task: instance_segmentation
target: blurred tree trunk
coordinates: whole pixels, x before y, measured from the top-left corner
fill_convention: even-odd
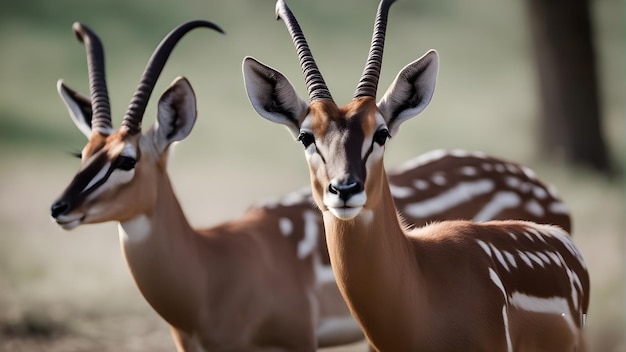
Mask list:
[[[610,175],[612,169],[605,141],[602,132],[601,116],[589,0],[527,0],[539,78],[539,88],[542,107],[541,130],[540,135],[542,152],[551,155],[562,153],[566,160],[571,163],[588,166]]]

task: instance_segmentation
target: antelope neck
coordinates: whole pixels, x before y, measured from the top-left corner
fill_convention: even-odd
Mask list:
[[[156,202],[149,213],[143,213],[129,220],[120,222],[119,228],[121,245],[128,266],[140,291],[153,308],[168,322],[179,329],[188,330],[193,322],[188,320],[196,315],[201,297],[194,297],[200,290],[193,288],[202,284],[194,273],[197,262],[194,234],[175,195],[167,175],[164,171],[156,172]]]
[[[372,208],[366,207],[360,215],[350,220],[340,220],[328,211],[324,211],[323,215],[331,264],[339,287],[353,314],[363,327],[370,329],[364,333],[369,336],[372,332],[390,330],[389,322],[410,317],[415,308],[419,309],[419,301],[422,296],[421,273],[415,256],[411,254],[411,244],[407,238],[399,221],[386,178],[384,177],[380,195],[372,198],[368,193],[368,201],[373,198],[378,198],[378,205]],[[411,334],[411,331],[397,331],[398,334]],[[398,323],[399,327],[408,325]],[[414,330],[420,328],[413,325]]]

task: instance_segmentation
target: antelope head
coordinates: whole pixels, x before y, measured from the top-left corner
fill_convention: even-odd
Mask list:
[[[383,163],[384,146],[388,138],[395,135],[401,123],[421,112],[429,103],[434,91],[438,68],[438,53],[432,50],[402,69],[382,98],[376,103],[376,95],[382,60],[388,12],[393,0],[382,0],[378,8],[370,50],[364,70],[352,99],[348,104],[340,107],[335,103],[317,66],[298,22],[283,0],[278,0],[276,7],[277,17],[284,21],[290,33],[298,54],[308,91],[310,104],[299,97],[289,80],[280,72],[250,57],[244,58],[243,71],[246,90],[253,107],[264,118],[286,126],[295,138],[303,144],[310,169],[314,198],[322,210],[329,210],[335,217],[345,220],[354,218],[364,210],[371,210],[379,204],[381,178],[386,179]]]
[[[142,213],[148,213],[155,202],[157,175],[164,173],[168,146],[186,137],[193,127],[196,117],[196,101],[192,87],[186,79],[181,77],[175,79],[159,100],[157,121],[153,127],[142,134],[142,119],[153,88],[172,51],[180,39],[189,31],[198,27],[207,27],[222,33],[221,28],[210,22],[198,20],[185,23],[174,29],[163,39],[150,58],[119,129],[115,130],[112,126],[109,98],[105,78],[103,45],[97,35],[88,27],[79,23],[73,25],[74,34],[85,44],[89,73],[90,97],[84,96],[66,85],[60,80],[57,85],[58,92],[66,105],[73,122],[89,140],[81,152],[81,165],[76,175],[65,190],[51,206],[51,214],[58,224],[66,229],[72,229],[81,224],[96,223],[114,220],[123,221]]]

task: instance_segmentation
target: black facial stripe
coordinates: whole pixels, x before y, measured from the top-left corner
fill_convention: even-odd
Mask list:
[[[86,188],[100,172],[109,160],[105,154],[101,153],[84,169],[78,173],[72,182],[68,187],[64,193],[66,195],[74,195],[75,199],[73,203],[77,205],[81,204],[87,197],[106,182],[114,171],[118,168],[115,160],[111,162],[104,176],[99,180],[87,189]]]

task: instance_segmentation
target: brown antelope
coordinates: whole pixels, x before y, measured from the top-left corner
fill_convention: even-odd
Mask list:
[[[99,38],[86,26],[76,23],[73,28],[78,37],[86,45],[91,96],[85,97],[59,82],[58,89],[76,125],[90,139],[81,154],[81,166],[71,183],[51,207],[52,216],[64,229],[72,229],[82,224],[118,221],[120,239],[127,264],[141,293],[153,308],[170,324],[178,351],[238,351],[265,350],[314,351],[316,347],[360,340],[363,336],[337,290],[323,289],[316,285],[313,248],[310,237],[286,236],[278,230],[279,221],[263,208],[252,209],[237,221],[227,222],[211,229],[196,230],[190,226],[173,191],[166,169],[168,148],[171,143],[181,140],[189,134],[196,119],[196,104],[194,92],[186,78],[177,78],[160,98],[156,126],[142,133],[141,121],[152,90],[173,48],[185,33],[196,27],[206,27],[222,32],[216,25],[205,21],[192,21],[174,29],[160,44],[149,61],[120,128],[113,131],[105,79],[103,49]],[[311,210],[299,215],[306,219],[317,214]],[[342,315],[349,324],[340,324]]]
[[[383,162],[384,146],[388,138],[396,134],[401,123],[418,114],[428,105],[433,94],[438,68],[438,54],[433,50],[403,68],[381,100],[375,101],[381,65],[388,10],[393,0],[380,2],[368,59],[352,101],[343,107],[336,105],[315,62],[299,25],[283,0],[277,0],[277,16],[284,21],[292,37],[304,75],[310,102],[306,104],[283,74],[251,58],[244,59],[243,70],[246,88],[253,107],[262,117],[285,126],[304,145],[315,203],[321,209],[332,268],[341,292],[370,343],[381,351],[584,351],[583,327],[589,302],[589,278],[583,258],[567,232],[556,226],[511,220],[480,223],[464,220],[438,222],[408,230],[397,214]]]

